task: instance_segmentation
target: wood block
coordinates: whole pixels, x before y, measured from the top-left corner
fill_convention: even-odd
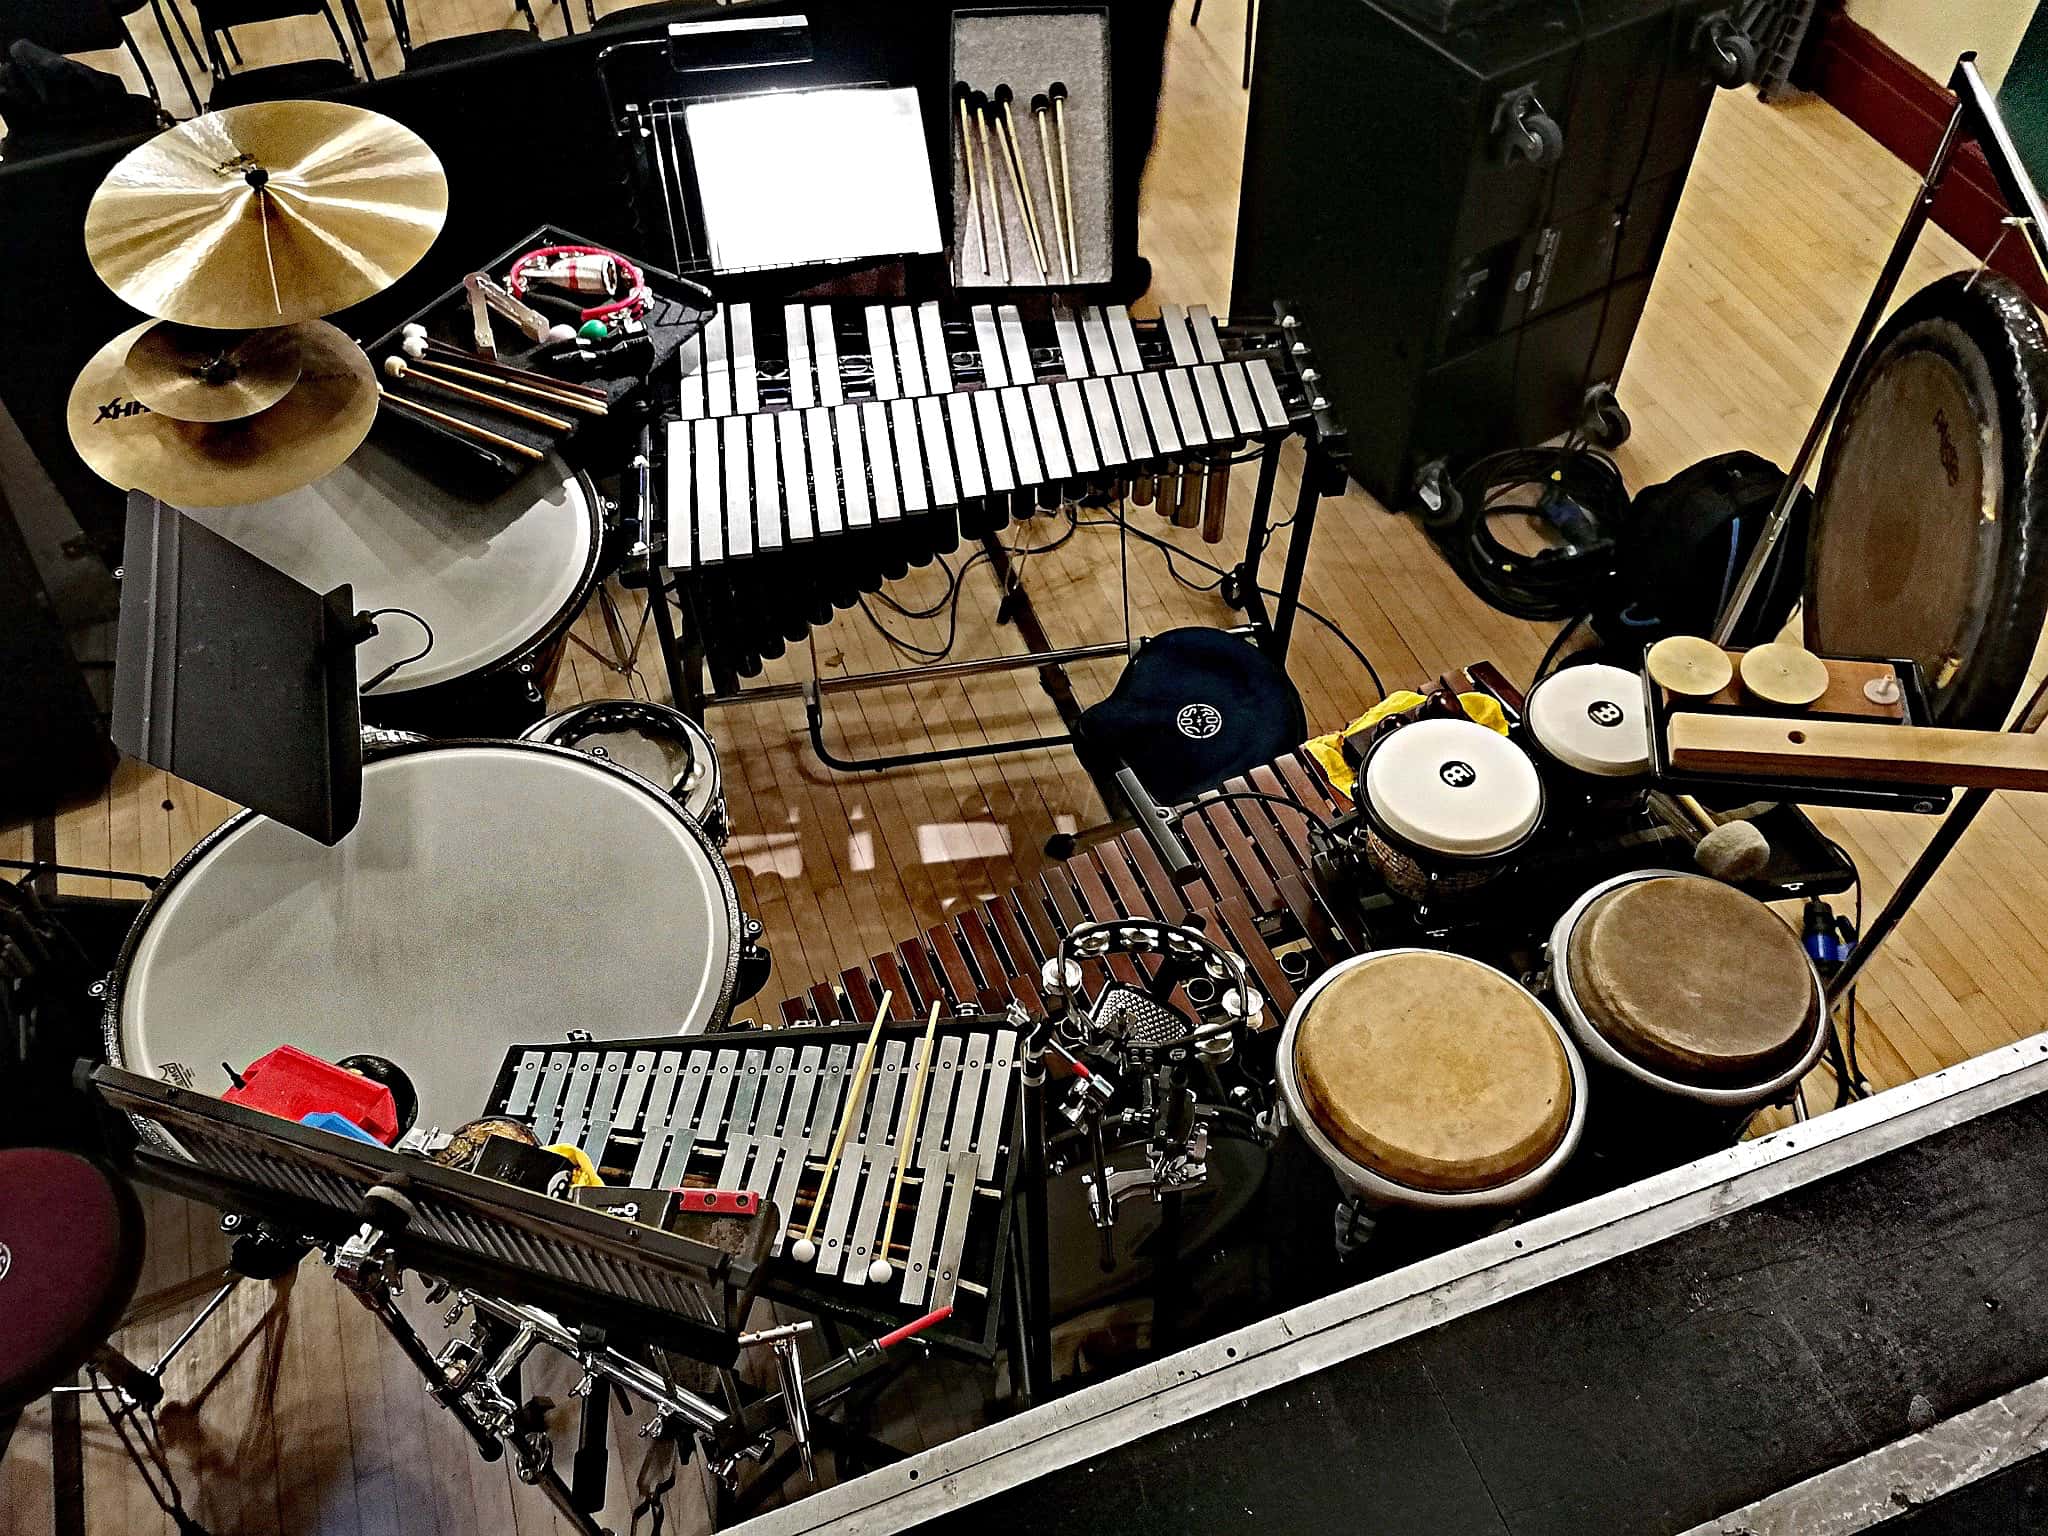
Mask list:
[[[1668,729],[1669,755],[1675,769],[1796,780],[1862,780],[1901,784],[2048,791],[2048,742],[2037,735],[1750,715],[1682,714],[1672,717]]]

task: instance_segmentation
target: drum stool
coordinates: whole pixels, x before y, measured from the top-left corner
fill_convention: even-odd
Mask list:
[[[1128,766],[1148,793],[1162,806],[1181,805],[1231,778],[1282,757],[1308,736],[1302,699],[1281,665],[1241,635],[1204,626],[1171,630],[1143,641],[1108,697],[1081,713],[1072,732],[1075,751],[1113,809],[1123,798],[1112,790],[1118,768]],[[1130,829],[1131,821],[1123,818],[1080,833],[1056,835],[1045,844],[1048,857],[1070,858],[1078,847]]]

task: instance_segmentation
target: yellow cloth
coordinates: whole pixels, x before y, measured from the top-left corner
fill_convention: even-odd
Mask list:
[[[546,1150],[567,1159],[573,1166],[570,1183],[572,1187],[601,1187],[603,1182],[590,1158],[582,1149],[571,1144],[562,1143],[549,1146]]]
[[[1390,694],[1339,732],[1320,736],[1304,744],[1304,749],[1318,764],[1332,786],[1345,796],[1355,798],[1356,772],[1343,753],[1344,739],[1367,734],[1384,719],[1411,711],[1426,702],[1424,695],[1408,690],[1400,690]],[[1459,695],[1460,705],[1468,718],[1504,736],[1508,733],[1508,722],[1499,702],[1488,693],[1472,692]]]

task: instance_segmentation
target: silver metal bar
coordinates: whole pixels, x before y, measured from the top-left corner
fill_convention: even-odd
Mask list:
[[[639,1127],[642,1138],[631,1179],[632,1186],[642,1188],[653,1187],[659,1172],[671,1122],[670,1109],[680,1085],[686,1079],[677,1057],[667,1057],[657,1068],[644,1115]]]
[[[706,706],[762,702],[803,697],[813,686],[822,694],[862,691],[911,683],[1028,669],[1129,654],[1129,647],[1120,640],[1043,651],[938,663],[801,682],[752,686],[706,696]],[[1231,633],[1249,634],[1249,626],[1234,626]]]
[[[540,1051],[525,1051],[515,1069],[512,1087],[507,1100],[507,1114],[524,1117],[532,1105],[535,1090],[546,1060],[545,1053]]]
[[[471,1292],[463,1293],[473,1309],[521,1329],[530,1329],[541,1341],[587,1365],[617,1385],[707,1433],[715,1433],[725,1426],[729,1418],[721,1407],[662,1377],[650,1368],[608,1347],[592,1354],[581,1350],[578,1335],[550,1314],[539,1309]]]

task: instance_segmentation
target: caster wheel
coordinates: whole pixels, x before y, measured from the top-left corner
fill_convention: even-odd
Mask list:
[[[1047,857],[1055,860],[1064,861],[1073,857],[1077,851],[1077,840],[1072,834],[1056,833],[1049,837],[1044,844],[1044,852]]]
[[[1219,596],[1234,610],[1242,611],[1245,607],[1245,596],[1244,589],[1239,571],[1234,569],[1222,579],[1218,590]]]
[[[1583,404],[1582,431],[1598,445],[1608,449],[1617,448],[1626,442],[1632,434],[1632,420],[1616,398],[1613,386],[1602,383],[1588,390]]]

